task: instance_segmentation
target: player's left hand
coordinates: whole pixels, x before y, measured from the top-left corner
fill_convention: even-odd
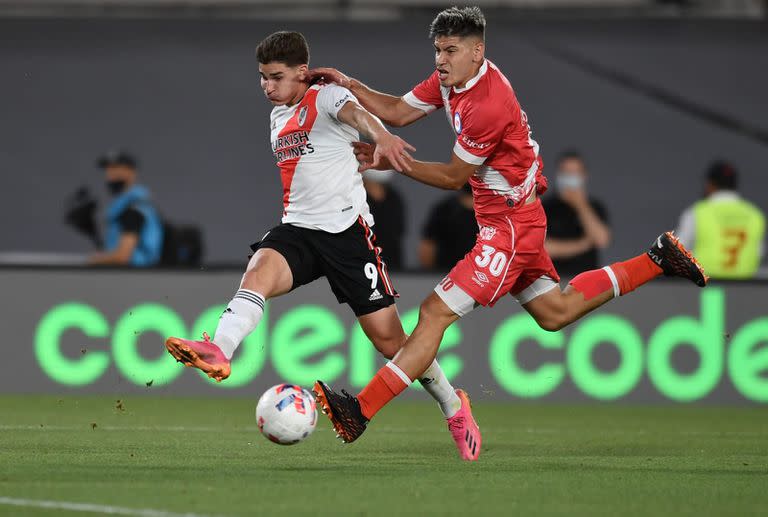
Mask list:
[[[382,162],[385,161],[398,172],[410,171],[413,158],[408,151],[416,151],[415,147],[405,141],[402,138],[387,132],[379,137],[374,148],[373,161],[370,167],[381,170]]]
[[[342,87],[350,89],[351,83],[351,79],[346,75],[336,69],[327,67],[320,67],[318,68],[310,69],[308,72],[308,78],[310,83],[314,83],[318,81],[322,81],[326,83],[334,83]]]

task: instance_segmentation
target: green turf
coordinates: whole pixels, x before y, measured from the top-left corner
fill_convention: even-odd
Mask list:
[[[460,462],[435,406],[424,404],[396,404],[384,410],[359,442],[345,446],[336,441],[324,417],[309,441],[289,448],[274,445],[258,435],[253,418],[254,400],[127,398],[117,410],[114,397],[0,397],[0,497],[70,501],[203,514],[246,515],[470,515],[730,515],[765,514],[768,510],[768,411],[758,408],[742,408],[515,405],[478,405],[475,412],[484,432],[483,455],[475,465]],[[74,512],[0,506],[0,515],[70,515]]]

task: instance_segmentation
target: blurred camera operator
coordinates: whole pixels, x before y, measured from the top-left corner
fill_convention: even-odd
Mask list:
[[[97,166],[104,170],[106,186],[112,197],[106,211],[106,224],[103,242],[103,250],[91,256],[88,263],[95,265],[126,265],[138,267],[156,266],[161,260],[164,232],[162,220],[150,199],[150,194],[147,188],[137,183],[137,161],[132,155],[124,151],[115,151],[106,154],[97,160]]]

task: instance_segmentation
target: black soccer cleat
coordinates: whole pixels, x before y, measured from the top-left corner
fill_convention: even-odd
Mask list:
[[[341,389],[341,394],[336,393],[326,384],[318,380],[312,390],[315,395],[316,401],[321,410],[330,420],[338,437],[345,443],[351,443],[361,436],[366,429],[368,421],[362,413],[358,399]]]
[[[678,238],[671,232],[666,232],[659,236],[649,250],[648,255],[652,261],[662,268],[665,276],[685,278],[691,281],[700,287],[705,287],[709,279],[701,266],[692,254],[680,243]]]

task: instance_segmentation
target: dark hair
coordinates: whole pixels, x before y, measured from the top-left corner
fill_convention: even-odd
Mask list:
[[[301,33],[292,31],[280,31],[272,34],[260,42],[256,49],[257,58],[259,63],[264,64],[275,62],[280,62],[290,66],[296,66],[309,63],[309,47],[307,41]]]
[[[707,171],[707,179],[715,188],[730,190],[735,190],[738,186],[738,171],[731,163],[722,160],[718,160],[711,163]]]
[[[577,160],[581,162],[586,168],[586,162],[582,154],[578,150],[572,149],[567,150],[563,151],[558,155],[557,160],[557,165],[562,164],[563,161],[571,159]]]
[[[485,34],[486,21],[482,11],[477,7],[473,6],[471,7],[451,7],[440,12],[435,18],[430,25],[430,38],[434,38],[438,36],[443,36],[447,37],[454,36],[462,37],[471,36],[478,36],[483,39]]]

